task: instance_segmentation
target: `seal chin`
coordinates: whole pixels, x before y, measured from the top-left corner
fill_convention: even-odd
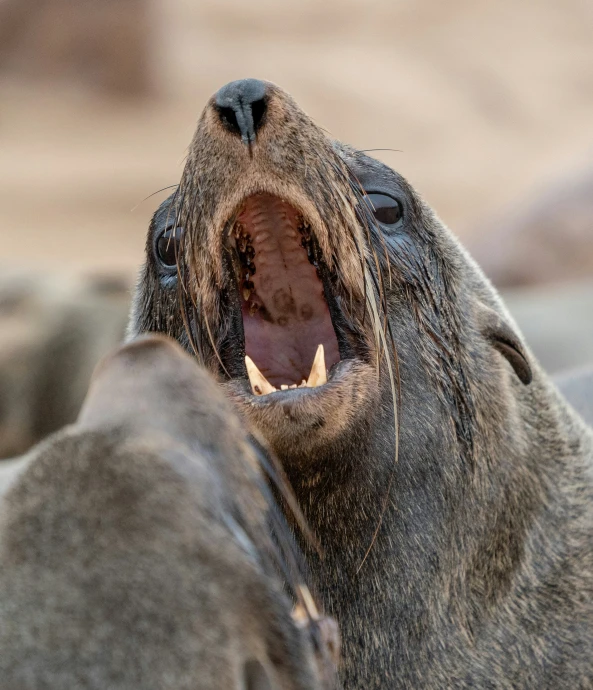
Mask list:
[[[276,452],[281,452],[285,458],[297,455],[302,458],[305,454],[315,452],[327,444],[331,444],[350,430],[357,420],[367,417],[378,400],[379,382],[375,368],[359,359],[342,360],[331,368],[327,382],[315,388],[305,387],[283,390],[267,395],[256,395],[252,393],[250,383],[243,379],[235,379],[223,384],[228,394],[253,426],[263,435]]]

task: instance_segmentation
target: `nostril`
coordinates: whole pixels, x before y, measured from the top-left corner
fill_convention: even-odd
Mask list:
[[[222,107],[218,106],[217,110],[222,123],[228,130],[235,134],[241,135],[241,131],[238,123],[235,111],[229,107]]]
[[[252,115],[254,127],[255,132],[257,132],[264,122],[264,119],[267,108],[267,102],[263,99],[255,101],[251,104]]]

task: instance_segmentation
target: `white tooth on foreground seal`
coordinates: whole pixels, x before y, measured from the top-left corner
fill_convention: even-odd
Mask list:
[[[253,361],[249,356],[245,356],[245,361],[248,375],[252,388],[252,392],[256,395],[265,395],[276,391],[277,389],[269,383],[269,382],[257,367]]]
[[[306,386],[309,387],[315,387],[323,385],[327,382],[327,375],[325,363],[323,344],[320,344],[317,349],[309,377]]]

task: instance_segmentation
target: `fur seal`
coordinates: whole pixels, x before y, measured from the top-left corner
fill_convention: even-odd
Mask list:
[[[281,461],[302,508],[325,553],[324,562],[308,551],[314,580],[325,607],[339,622],[343,646],[341,677],[345,689],[391,688],[593,688],[593,432],[560,395],[530,352],[494,288],[458,241],[400,174],[359,151],[329,138],[280,87],[254,79],[230,83],[211,98],[199,119],[178,189],[157,211],[151,223],[128,333],[159,331],[170,334],[212,371],[251,427],[263,434]]]
[[[123,347],[99,364],[78,421],[42,442],[26,456],[0,465],[0,688],[8,690],[33,690],[65,688],[125,690],[216,690],[223,687],[251,690],[329,690],[334,687],[337,637],[334,623],[318,614],[299,574],[297,553],[265,481],[261,456],[215,382],[172,341],[155,335]],[[283,588],[279,566],[295,595],[296,607]]]

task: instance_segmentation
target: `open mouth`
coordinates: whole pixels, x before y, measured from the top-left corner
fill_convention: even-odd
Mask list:
[[[293,388],[311,388],[327,383],[328,373],[341,359],[338,339],[330,311],[328,282],[324,277],[324,264],[311,228],[300,212],[281,199],[270,194],[260,193],[247,198],[240,208],[230,232],[229,241],[235,249],[233,259],[243,327],[246,368],[253,394],[259,396]]]

